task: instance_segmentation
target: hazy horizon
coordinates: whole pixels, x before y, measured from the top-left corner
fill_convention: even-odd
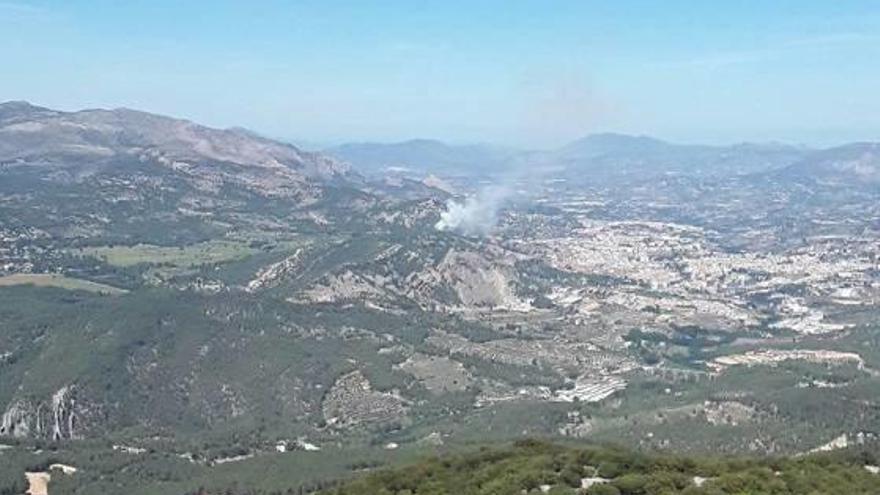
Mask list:
[[[0,52],[16,77],[0,78],[0,100],[23,100],[61,110],[125,107],[184,118],[216,127],[245,127],[267,136],[318,148],[345,142],[398,142],[413,139],[434,139],[455,144],[482,143],[537,149],[556,147],[589,134],[608,132],[650,136],[677,143],[779,142],[820,147],[880,139],[880,68],[868,61],[880,58],[880,10],[872,1],[782,1],[771,5],[633,1],[620,6],[581,2],[481,2],[476,6],[446,2],[362,4],[355,1],[332,5],[320,2],[272,3],[256,9],[231,2],[219,2],[212,9],[163,1],[140,5],[77,1],[64,2],[14,0],[0,2],[0,27],[6,36]]]
[[[1,100],[0,104],[18,102],[62,112],[73,112],[95,110],[130,110],[158,115],[175,119],[189,121],[195,124],[225,130],[241,129],[268,139],[291,144],[308,151],[323,151],[331,148],[348,145],[401,145],[421,141],[434,142],[454,147],[481,146],[489,146],[516,151],[551,151],[590,137],[613,135],[634,138],[648,138],[674,145],[711,146],[764,145],[776,145],[818,150],[856,143],[867,142],[876,142],[873,140],[841,140],[837,142],[815,144],[778,139],[727,141],[692,141],[669,139],[656,135],[628,133],[609,130],[595,130],[557,145],[539,146],[523,146],[516,143],[504,143],[486,140],[482,141],[468,140],[444,139],[432,136],[422,136],[402,137],[395,139],[342,139],[327,141],[320,141],[267,134],[255,129],[238,125],[224,126],[215,126],[181,115],[158,113],[145,108],[117,107],[57,108],[31,101],[18,99],[20,100]]]

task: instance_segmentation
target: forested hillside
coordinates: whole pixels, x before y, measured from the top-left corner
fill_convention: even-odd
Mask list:
[[[872,454],[858,453],[782,458],[700,458],[669,455],[647,455],[610,447],[569,447],[534,441],[522,441],[509,448],[482,449],[475,453],[432,458],[408,467],[376,472],[324,493],[329,495],[398,494],[417,494],[494,495],[528,493],[607,495],[719,495],[723,494],[762,495],[876,494],[880,488],[880,479]]]

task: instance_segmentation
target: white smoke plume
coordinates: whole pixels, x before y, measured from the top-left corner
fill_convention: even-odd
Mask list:
[[[464,199],[449,199],[446,204],[446,211],[442,212],[435,228],[441,231],[450,231],[469,236],[483,236],[491,234],[498,222],[502,208],[531,203],[542,191],[544,178],[557,170],[552,157],[538,155],[516,160],[508,164],[508,168],[498,175],[493,176],[493,184],[485,186],[476,193]]]
[[[461,234],[475,236],[489,234],[497,223],[499,211],[512,192],[509,188],[502,186],[489,186],[478,193],[463,200],[450,199],[446,205],[446,211],[442,212],[439,220],[435,225],[436,229],[442,231],[453,231]]]

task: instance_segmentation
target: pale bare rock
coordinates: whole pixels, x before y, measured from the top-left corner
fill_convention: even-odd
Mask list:
[[[43,433],[44,427],[43,422],[42,405],[33,403],[26,400],[20,399],[9,404],[0,419],[0,435],[9,436],[16,438],[41,437]]]
[[[595,485],[600,484],[604,484],[610,482],[611,480],[606,478],[600,477],[590,477],[586,478],[581,478],[581,489],[587,489]]]
[[[51,479],[51,475],[46,472],[26,472],[25,475],[29,485],[26,494],[31,495],[48,495],[48,485]]]
[[[300,266],[303,249],[297,249],[292,255],[279,262],[269,265],[263,268],[256,274],[255,278],[248,282],[245,288],[246,291],[251,292],[277,285],[281,279],[292,274]]]
[[[68,438],[75,438],[74,428],[76,423],[76,414],[74,410],[75,400],[72,396],[72,386],[65,386],[54,393],[51,400],[52,414],[53,423],[52,426],[52,439],[57,440]]]
[[[112,446],[114,451],[118,451],[127,454],[134,455],[138,455],[146,453],[147,449],[143,448],[123,445],[116,445],[116,444]]]
[[[13,400],[7,407],[0,419],[0,435],[18,438],[42,438],[54,440],[65,440],[82,438],[83,417],[89,415],[88,408],[76,398],[76,388],[73,384],[59,388],[48,400],[26,399]]]
[[[221,465],[230,463],[234,463],[244,461],[250,459],[254,457],[253,453],[239,455],[221,458],[218,458],[211,461],[210,465]]]
[[[486,307],[518,311],[530,311],[531,305],[514,294],[512,284],[515,279],[513,268],[513,260],[502,257],[488,257],[482,253],[453,250],[448,252],[437,268],[441,278],[455,290],[462,305],[466,307]]]
[[[49,466],[49,471],[56,470],[61,472],[66,475],[70,475],[74,474],[79,471],[76,467],[65,464],[55,463]]]
[[[809,451],[811,453],[827,452],[835,450],[844,449],[849,446],[849,440],[848,435],[844,433],[834,438],[828,442]]]
[[[300,297],[306,301],[322,303],[375,300],[380,299],[385,295],[384,291],[366,277],[350,270],[346,270],[338,275],[331,275],[324,278],[323,282],[312,286],[301,293]],[[294,302],[299,298],[293,298]]]

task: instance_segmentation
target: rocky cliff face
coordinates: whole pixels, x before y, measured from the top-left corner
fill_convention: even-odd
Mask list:
[[[517,294],[517,287],[522,281],[515,263],[525,257],[489,242],[482,244],[457,239],[454,244],[443,234],[431,233],[421,236],[413,236],[405,242],[389,244],[376,252],[374,256],[360,262],[348,262],[338,270],[327,274],[293,296],[291,300],[303,303],[331,303],[342,304],[357,301],[367,301],[376,306],[388,308],[397,307],[402,303],[415,304],[424,309],[455,312],[493,309],[500,310],[529,311],[531,302]]]
[[[73,385],[60,388],[48,398],[42,400],[28,399],[20,399],[12,401],[8,406],[0,419],[0,436],[8,436],[16,438],[41,438],[54,440],[73,439],[81,437],[81,429],[80,418],[83,412],[81,407],[76,400],[76,389]]]

